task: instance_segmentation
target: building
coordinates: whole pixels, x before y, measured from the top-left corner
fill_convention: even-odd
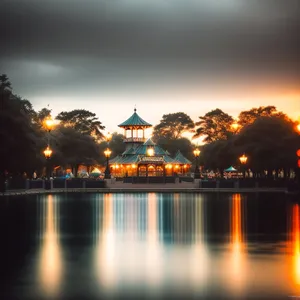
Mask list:
[[[124,129],[124,142],[126,145],[125,151],[120,155],[109,160],[111,174],[116,177],[162,177],[173,176],[177,174],[185,175],[190,171],[191,163],[188,159],[184,157],[180,151],[177,151],[176,155],[172,158],[169,153],[160,146],[154,143],[151,138],[147,139],[145,137],[145,129],[152,127],[152,125],[145,121],[137,114],[136,109],[135,108],[132,116],[118,126]]]

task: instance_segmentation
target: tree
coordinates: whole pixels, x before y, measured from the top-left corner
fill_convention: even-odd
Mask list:
[[[37,152],[39,151],[36,146],[37,139],[38,139],[35,131],[31,124],[28,113],[28,109],[32,107],[30,102],[12,94],[11,91],[11,85],[6,77],[2,75],[0,81],[1,104],[0,117],[0,139],[3,144],[0,148],[1,166],[2,171],[5,170],[9,172],[16,173],[31,172],[34,167],[38,162]]]
[[[208,143],[220,140],[226,140],[232,135],[232,131],[231,126],[234,120],[231,116],[219,109],[215,109],[207,113],[203,116],[199,117],[200,121],[196,123],[196,132],[193,138],[196,138],[204,136],[204,142],[208,142]]]
[[[53,145],[55,157],[53,157],[53,163],[64,165],[69,165],[75,169],[75,177],[77,174],[78,168],[80,164],[92,165],[98,162],[100,157],[99,145],[97,144],[91,136],[83,134],[77,131],[73,128],[69,128],[61,127],[56,130],[53,134],[54,135],[55,145]]]
[[[277,111],[276,107],[274,106],[262,106],[257,108],[253,108],[247,111],[242,111],[239,115],[238,119],[239,119],[238,123],[243,127],[247,125],[251,124],[257,119],[261,117],[272,117],[287,118],[287,117],[284,113]]]
[[[6,91],[11,93],[12,85],[11,87],[11,82],[9,80],[8,76],[6,74],[2,74],[1,76],[0,74],[0,90],[1,96],[3,92]]]
[[[103,139],[103,133],[100,131],[106,128],[103,126],[94,113],[91,112],[83,109],[77,109],[69,112],[64,111],[57,115],[56,118],[57,120],[61,121],[61,125],[65,127],[70,127],[79,132],[83,134],[93,135],[96,139]]]
[[[279,118],[275,116],[270,116],[268,117],[260,117],[251,124],[243,128],[240,133],[236,138],[234,145],[235,151],[240,153],[236,155],[246,152],[250,158],[248,165],[251,169],[257,173],[263,173],[264,170],[268,170],[268,175],[271,175],[273,170],[277,170],[282,169],[286,170],[295,167],[295,154],[297,147],[298,136],[294,129],[294,123],[287,119]]]
[[[154,127],[153,134],[153,141],[157,141],[161,138],[173,139],[177,139],[181,138],[183,133],[186,132],[193,132],[194,128],[194,123],[190,117],[186,114],[182,112],[177,112],[179,113],[175,113],[167,114],[163,115],[162,119],[159,124]]]

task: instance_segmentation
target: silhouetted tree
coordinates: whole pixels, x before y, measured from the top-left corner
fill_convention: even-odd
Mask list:
[[[162,119],[159,124],[154,127],[153,134],[153,140],[157,142],[160,138],[174,139],[178,139],[181,138],[183,133],[188,132],[193,132],[194,128],[194,123],[190,117],[186,114],[182,112],[177,112],[179,113],[175,113],[167,114],[163,115]]]
[[[93,135],[96,139],[103,139],[103,133],[100,131],[106,128],[103,126],[96,116],[96,114],[86,110],[82,109],[77,109],[69,112],[64,111],[57,115],[55,119],[59,120],[61,125],[65,127],[70,127],[79,132],[83,134]]]
[[[200,121],[195,123],[196,125],[196,132],[194,138],[200,137],[204,137],[204,142],[210,143],[215,141],[228,139],[232,134],[231,126],[234,120],[231,116],[219,109],[215,109],[207,113],[203,116],[199,117]]]
[[[247,125],[251,124],[257,119],[261,117],[274,117],[287,118],[287,117],[284,113],[277,111],[276,107],[274,106],[262,106],[260,107],[251,109],[246,111],[242,111],[239,115],[238,119],[238,123],[243,127]]]

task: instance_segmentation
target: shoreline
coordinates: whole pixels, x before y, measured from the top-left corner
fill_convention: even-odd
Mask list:
[[[122,188],[67,188],[69,189],[61,188],[55,188],[47,190],[45,189],[14,190],[10,190],[0,194],[0,197],[20,195],[27,195],[46,194],[69,193],[149,193],[153,192],[160,193],[207,193],[205,192],[214,193],[222,192],[229,193],[284,193],[288,190],[285,188],[189,188],[155,187],[142,187],[130,188],[126,187]]]

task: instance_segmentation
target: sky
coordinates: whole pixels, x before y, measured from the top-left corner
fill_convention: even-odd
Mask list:
[[[60,112],[75,109],[86,109],[95,113],[109,132],[120,131],[117,125],[130,117],[135,106],[139,115],[153,125],[158,124],[164,113],[186,112],[195,122],[208,111],[219,108],[236,118],[240,111],[260,106],[274,105],[295,119],[300,118],[300,43],[299,39],[300,19],[300,2],[296,0],[110,0],[2,0],[0,12],[1,43],[0,52],[0,73],[8,74],[13,86],[13,92],[31,101],[35,109],[39,110],[49,104],[54,116]]]

